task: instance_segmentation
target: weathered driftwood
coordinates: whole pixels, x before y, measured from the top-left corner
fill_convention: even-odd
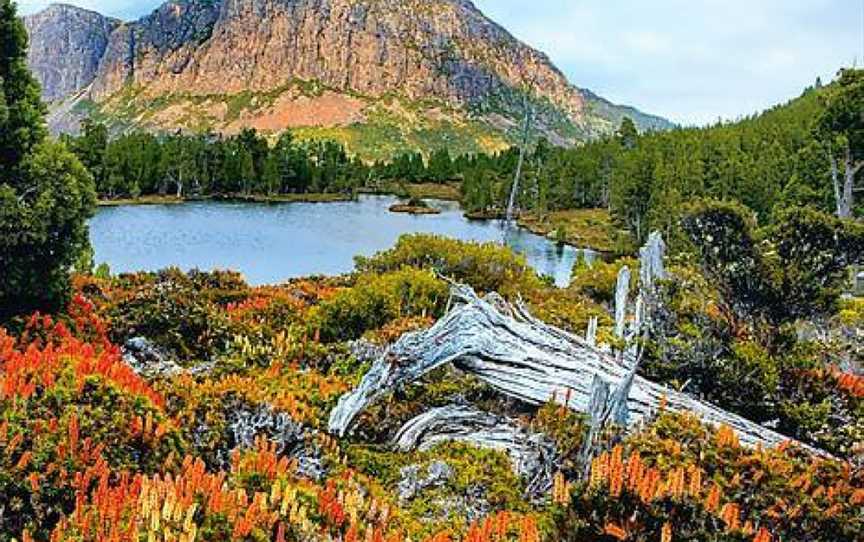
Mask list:
[[[586,342],[593,346],[597,346],[597,335],[598,331],[599,321],[598,317],[594,316],[589,319],[588,327],[586,334]]]
[[[620,339],[624,339],[628,301],[630,286],[630,271],[627,266],[623,266],[619,271],[616,288],[615,297],[615,336]]]
[[[494,293],[481,300],[469,287],[455,286],[452,293],[456,306],[430,329],[405,335],[377,360],[356,389],[343,396],[329,418],[330,432],[344,435],[357,415],[372,402],[399,387],[410,383],[437,368],[452,362],[460,369],[477,377],[504,394],[532,404],[542,404],[556,397],[564,397],[569,390],[568,407],[581,412],[587,411],[595,375],[619,390],[626,379],[632,378],[632,385],[627,402],[628,425],[633,425],[656,412],[662,402],[672,411],[696,413],[708,423],[728,425],[738,433],[742,442],[751,445],[776,445],[790,439],[744,418],[633,374],[631,364],[587,343],[584,339],[538,321],[522,305],[511,306]]]
[[[514,469],[526,482],[526,493],[535,498],[545,497],[552,485],[554,463],[556,455],[554,444],[543,435],[528,431],[513,420],[464,405],[453,404],[428,411],[407,422],[396,435],[394,445],[400,451],[427,450],[441,443],[450,441],[465,442],[481,448],[503,451],[509,455]]]
[[[418,379],[433,370],[449,363],[477,377],[503,394],[533,404],[542,404],[556,397],[568,397],[567,407],[580,412],[591,412],[590,404],[597,389],[608,386],[606,403],[613,420],[620,425],[634,426],[657,411],[663,402],[670,411],[695,413],[708,423],[728,425],[736,431],[743,444],[773,446],[790,439],[737,415],[638,376],[639,340],[651,326],[652,314],[657,303],[657,283],[666,277],[663,261],[665,246],[660,235],[654,233],[640,253],[640,290],[630,324],[625,326],[629,271],[621,274],[616,296],[616,327],[626,328],[621,335],[627,345],[623,353],[617,353],[535,319],[522,304],[511,305],[494,292],[482,299],[468,286],[454,284],[447,314],[428,330],[404,335],[375,362],[356,389],[342,397],[330,416],[329,427],[331,432],[344,435],[357,415],[376,399]]]

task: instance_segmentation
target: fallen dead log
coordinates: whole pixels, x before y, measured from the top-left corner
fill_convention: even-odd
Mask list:
[[[510,458],[513,468],[526,482],[526,493],[533,498],[544,499],[552,486],[556,453],[554,444],[543,435],[528,431],[513,420],[464,405],[453,404],[429,410],[409,421],[400,429],[394,440],[394,447],[401,451],[428,450],[441,443],[454,441],[468,443],[478,447],[506,452]]]
[[[657,412],[662,403],[670,411],[694,413],[707,423],[730,426],[745,445],[775,446],[791,439],[740,416],[638,376],[639,340],[650,329],[657,298],[657,284],[667,277],[663,264],[665,245],[660,235],[654,232],[640,252],[640,288],[629,325],[626,321],[630,278],[629,270],[621,272],[616,290],[616,334],[626,342],[625,351],[616,353],[608,347],[596,345],[589,332],[588,338],[579,337],[534,318],[521,303],[512,305],[494,292],[481,299],[469,286],[453,284],[448,313],[429,329],[404,335],[375,362],[356,389],[343,396],[330,416],[329,431],[343,436],[361,411],[377,399],[451,362],[458,368],[477,377],[503,394],[536,405],[567,397],[566,406],[576,411],[595,413],[600,407],[595,395],[598,389],[608,389],[606,411],[601,418],[610,418],[621,426],[633,427]],[[801,445],[815,453],[826,455],[823,451]]]
[[[330,416],[329,428],[332,433],[344,435],[358,414],[377,399],[450,362],[458,368],[477,377],[504,394],[537,406],[556,398],[570,397],[566,407],[582,412],[588,411],[595,376],[608,383],[612,389],[621,389],[626,379],[632,378],[626,409],[628,426],[636,425],[657,411],[664,402],[669,411],[694,413],[708,423],[727,425],[737,432],[742,443],[749,445],[775,446],[790,439],[758,424],[682,393],[632,374],[632,367],[614,354],[591,345],[583,339],[534,319],[522,305],[511,305],[493,293],[481,299],[471,288],[456,285],[453,289],[454,308],[430,329],[405,335],[393,345],[373,365],[356,389],[343,396]]]

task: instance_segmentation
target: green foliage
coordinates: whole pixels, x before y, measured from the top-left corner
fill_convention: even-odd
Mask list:
[[[431,535],[428,523],[443,523],[457,530],[463,530],[468,524],[467,507],[488,507],[492,510],[528,511],[529,507],[523,498],[523,483],[513,471],[511,461],[504,452],[479,448],[459,442],[450,442],[441,444],[427,451],[404,454],[382,451],[374,447],[356,445],[348,448],[348,461],[357,467],[360,472],[378,478],[390,491],[395,491],[401,476],[401,470],[406,467],[416,467],[421,476],[425,476],[428,468],[433,462],[444,463],[453,470],[453,476],[423,490],[404,505],[402,511],[406,520],[419,521],[427,525],[425,535]],[[482,496],[484,502],[478,502],[478,496]]]
[[[238,275],[229,273],[193,273],[185,274],[176,269],[169,269],[156,273],[122,276],[118,280],[130,293],[111,305],[110,314],[114,339],[121,343],[129,338],[142,336],[169,350],[185,361],[210,359],[217,349],[222,349],[229,338],[229,323],[224,313],[218,310],[218,303],[226,303],[245,296],[245,285]]]
[[[813,368],[813,352],[805,352],[810,355],[803,360],[798,353],[792,370],[787,370],[782,374],[781,389],[777,403],[778,429],[786,434],[842,457],[855,458],[861,455],[861,444],[864,440],[864,396],[853,391],[845,390],[838,386],[837,374],[834,370]]]
[[[766,235],[776,252],[776,267],[780,276],[777,288],[782,295],[783,305],[790,318],[806,318],[831,314],[835,311],[837,301],[846,284],[849,266],[864,262],[864,224],[841,220],[810,209],[793,208],[780,214],[773,227],[769,228]]]
[[[21,176],[16,187],[0,183],[0,266],[4,270],[0,277],[0,319],[40,309],[51,310],[62,306],[68,298],[69,288],[68,271],[89,244],[87,221],[95,206],[95,196],[91,177],[76,158],[61,145],[50,141],[37,146],[18,167]]]
[[[189,135],[177,134],[156,136],[144,133],[130,133],[108,140],[105,125],[86,121],[81,137],[66,137],[69,145],[95,176],[99,195],[104,198],[133,197],[173,193],[179,196],[235,196],[331,193],[350,194],[365,183],[370,169],[360,161],[350,158],[342,146],[332,141],[296,141],[290,132],[285,132],[272,148],[264,136],[252,129],[245,129],[235,136],[226,138],[214,135]]]
[[[620,140],[622,146],[626,149],[631,149],[635,147],[638,141],[639,133],[632,119],[626,116],[622,121],[620,126],[615,136]]]
[[[864,260],[864,226],[843,221],[810,209],[790,209],[779,214],[773,226],[758,232],[751,214],[737,203],[703,202],[689,206],[683,225],[701,260],[704,272],[723,292],[725,299],[738,318],[763,320],[774,325],[809,317],[822,316],[832,313],[846,280],[849,266]]]
[[[557,454],[556,468],[560,471],[576,477],[581,476],[579,458],[579,454],[589,428],[584,415],[578,414],[569,408],[555,402],[547,402],[537,411],[532,422],[534,428],[554,441]],[[559,401],[568,401],[567,395],[558,398]]]
[[[448,286],[429,272],[405,267],[399,270],[378,275],[365,274],[360,276],[352,288],[343,290],[320,304],[312,320],[323,341],[341,341],[359,338],[367,331],[377,329],[399,318],[410,316],[441,316],[448,297]]]
[[[45,141],[44,116],[45,110],[40,100],[40,87],[26,67],[27,34],[22,21],[17,17],[15,4],[9,0],[1,0],[0,5],[0,270],[0,321],[11,316],[37,310],[54,310],[66,303],[68,291],[68,271],[88,242],[86,221],[92,212],[95,202],[92,178],[77,160],[60,145]]]
[[[423,235],[408,235],[401,237],[394,248],[380,253],[370,258],[358,257],[355,263],[361,273],[383,273],[400,269],[404,266],[428,269],[456,281],[466,283],[483,293],[495,291],[506,295],[521,292],[526,293],[541,287],[541,282],[522,257],[505,248],[495,244],[483,244],[459,241],[437,236]]]
[[[45,109],[40,97],[41,91],[40,86],[27,67],[26,58],[28,39],[26,28],[17,15],[15,2],[11,0],[0,0],[0,184],[9,184],[15,189],[21,172],[20,168],[25,159],[46,136],[44,121]]]
[[[623,266],[627,266],[631,273],[631,289],[636,288],[638,283],[639,263],[634,258],[623,258],[613,262],[597,261],[588,266],[574,267],[573,276],[569,287],[600,303],[613,304],[619,273]]]
[[[864,119],[861,114],[861,105],[864,101],[864,70],[845,69],[840,72],[838,81],[824,92],[825,109],[819,118],[816,129],[819,136],[828,144],[828,148],[839,155],[845,154],[847,148],[853,163],[864,160]]]
[[[709,201],[691,204],[682,223],[684,229],[694,246],[707,278],[716,284],[736,314],[741,318],[753,317],[776,321],[777,312],[781,309],[778,294],[770,282],[770,269],[759,248],[756,236],[756,223],[751,212],[738,203]]]

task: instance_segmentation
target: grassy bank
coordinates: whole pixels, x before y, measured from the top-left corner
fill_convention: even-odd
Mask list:
[[[133,205],[160,205],[177,204],[184,203],[185,199],[174,196],[167,196],[152,195],[148,196],[143,196],[135,198],[101,199],[97,202],[100,207],[109,207]]]
[[[402,184],[394,182],[382,184],[382,185],[376,188],[363,188],[359,191],[366,194],[395,195],[402,197],[407,197],[421,199],[436,199],[440,200],[460,202],[462,197],[461,190],[461,183],[456,182],[440,184],[438,183],[422,183]],[[408,193],[405,194],[406,187]]]
[[[543,214],[529,213],[520,216],[518,220],[519,225],[539,235],[543,235],[567,244],[582,248],[588,248],[601,252],[625,254],[630,253],[635,249],[633,241],[629,234],[616,226],[609,212],[604,209],[579,209],[577,210],[557,211]]]
[[[635,245],[630,235],[616,226],[610,213],[604,209],[578,209],[544,213],[530,212],[519,214],[517,221],[519,226],[537,234],[565,244],[580,248],[586,248],[610,254],[631,254],[635,249]],[[465,216],[471,220],[504,220],[504,211],[493,210],[466,212]]]
[[[354,198],[351,194],[337,193],[306,193],[302,194],[256,195],[218,195],[212,196],[179,198],[175,196],[163,196],[153,195],[136,198],[102,199],[98,202],[98,206],[107,207],[135,205],[155,205],[178,204],[195,201],[230,201],[264,203],[296,203],[300,202],[313,203],[321,203],[345,201],[350,201]]]

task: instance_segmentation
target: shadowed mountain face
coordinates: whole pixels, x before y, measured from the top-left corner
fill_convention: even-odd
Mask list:
[[[110,37],[120,24],[117,20],[104,17],[96,13],[64,5],[54,5],[37,14],[24,19],[30,38],[29,60],[31,69],[38,75],[43,87],[43,95],[46,100],[53,101],[78,92],[93,82],[106,51]]]
[[[523,93],[528,89],[538,132],[557,144],[569,144],[614,130],[624,115],[632,116],[641,128],[667,128],[668,122],[628,108],[618,107],[570,84],[545,55],[523,44],[485,16],[468,0],[190,0],[167,3],[137,22],[125,23],[69,6],[55,6],[25,19],[31,35],[30,65],[43,83],[46,99],[55,101],[51,122],[55,131],[73,129],[82,115],[93,114],[121,129],[133,126],[154,129],[212,130],[231,133],[250,126],[272,134],[289,128],[299,132],[342,139],[351,147],[363,147],[355,141],[371,137],[382,149],[427,148],[448,144],[459,147],[501,147],[516,138],[524,109]]]

